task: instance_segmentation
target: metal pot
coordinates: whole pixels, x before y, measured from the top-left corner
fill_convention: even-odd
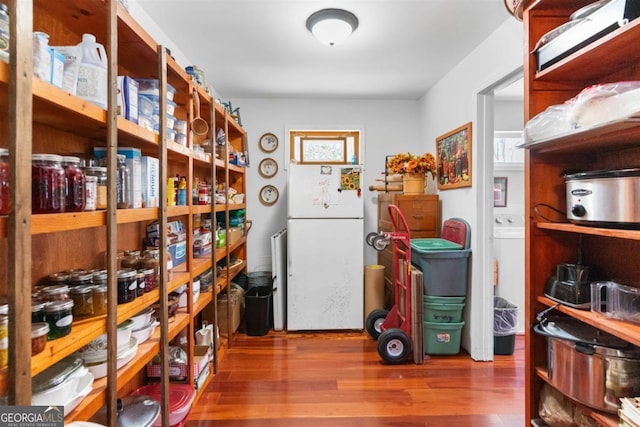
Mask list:
[[[593,225],[619,227],[630,226],[636,227],[640,226],[640,198],[640,167],[630,169],[608,170],[574,173],[565,175],[567,207],[567,217],[570,222],[585,225]]]

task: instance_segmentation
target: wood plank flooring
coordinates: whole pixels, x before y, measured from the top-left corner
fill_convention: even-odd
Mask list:
[[[422,364],[384,365],[377,352],[375,343],[366,332],[304,334],[272,332],[262,338],[238,334],[232,347],[221,361],[218,372],[204,392],[197,405],[192,408],[186,427],[258,427],[381,426],[408,427],[412,426],[447,427],[469,426],[478,427],[524,427],[524,339],[518,335],[514,356],[496,356],[494,362],[475,362],[464,352],[459,355],[432,356]]]

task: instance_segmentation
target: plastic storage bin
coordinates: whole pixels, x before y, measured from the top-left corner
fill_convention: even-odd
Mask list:
[[[505,299],[500,297],[494,297],[494,354],[499,355],[512,355],[514,351],[518,309],[516,306]]]
[[[249,287],[245,294],[245,302],[246,310],[245,314],[246,330],[246,334],[250,336],[263,336],[267,334],[270,328],[270,313],[272,293],[272,288],[270,284],[269,286],[257,286]]]
[[[424,321],[443,323],[456,323],[462,321],[462,313],[465,303],[436,303],[424,302],[423,306],[424,310]]]
[[[412,263],[423,272],[424,295],[433,296],[465,296],[467,291],[468,277],[468,263],[471,249],[460,249],[461,246],[443,239],[411,239],[411,257]]]
[[[439,323],[423,321],[423,339],[424,353],[432,355],[447,355],[458,354],[460,350],[461,333],[465,322],[447,323]]]

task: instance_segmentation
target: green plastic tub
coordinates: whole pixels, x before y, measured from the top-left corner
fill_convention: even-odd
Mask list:
[[[432,303],[423,303],[424,311],[424,321],[439,323],[457,323],[462,321],[462,313],[465,303],[452,304]]]
[[[461,332],[465,322],[451,323],[437,323],[424,321],[423,326],[424,350],[425,354],[434,355],[451,355],[460,353],[460,348]]]

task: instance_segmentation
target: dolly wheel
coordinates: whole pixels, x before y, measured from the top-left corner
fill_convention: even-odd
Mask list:
[[[389,244],[389,239],[387,236],[383,235],[377,235],[372,241],[372,247],[378,251],[384,251],[387,247]]]
[[[366,242],[369,246],[373,246],[373,239],[379,235],[379,233],[375,232],[372,232],[368,233],[365,240]]]
[[[411,352],[411,341],[407,334],[402,329],[394,328],[382,332],[378,338],[377,345],[378,352],[383,361],[389,364],[400,364],[406,362]]]
[[[382,332],[382,326],[389,312],[388,310],[384,309],[374,309],[368,314],[366,321],[366,329],[370,336],[374,339],[378,339],[378,338]]]

